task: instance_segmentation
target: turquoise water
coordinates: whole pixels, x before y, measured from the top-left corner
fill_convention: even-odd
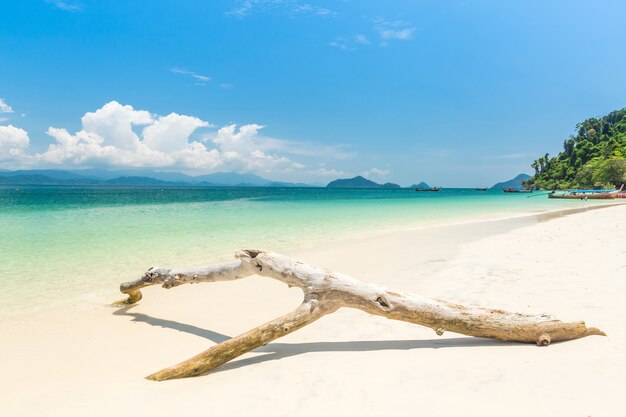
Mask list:
[[[470,189],[445,189],[439,192],[418,193],[411,190],[372,190],[308,188],[164,188],[48,187],[0,187],[0,315],[9,315],[79,299],[107,302],[121,282],[136,278],[150,266],[188,266],[229,259],[237,248],[258,246],[278,251],[376,231],[497,217],[591,204],[578,201],[550,200],[544,195],[506,194],[499,191],[478,192]]]

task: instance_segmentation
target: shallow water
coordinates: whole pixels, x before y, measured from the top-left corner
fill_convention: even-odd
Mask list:
[[[2,187],[0,191],[0,315],[9,315],[79,299],[105,302],[122,281],[134,279],[151,266],[191,266],[230,258],[236,249],[244,247],[261,247],[278,251],[304,247],[330,240],[378,231],[510,216],[569,207],[587,206],[595,202],[550,200],[544,195],[511,194],[498,191],[478,192],[472,189],[445,189],[439,192],[418,193],[408,189],[392,190],[373,190],[309,188],[181,188],[37,187]]]

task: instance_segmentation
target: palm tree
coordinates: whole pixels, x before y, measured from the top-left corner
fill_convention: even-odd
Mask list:
[[[531,166],[535,171],[535,176],[538,176],[540,172],[539,169],[539,164],[538,160],[534,160],[531,164]]]

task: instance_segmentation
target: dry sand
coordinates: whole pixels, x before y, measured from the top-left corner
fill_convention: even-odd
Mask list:
[[[541,216],[389,233],[370,239],[338,241],[289,255],[370,281],[436,298],[524,312],[548,312],[563,320],[582,320],[607,332],[608,337],[594,336],[541,348],[531,345],[507,343],[447,333],[439,338],[432,330],[344,309],[222,367],[203,377],[155,383],[142,377],[193,355],[220,341],[287,312],[300,303],[300,292],[266,278],[181,287],[167,291],[156,287],[144,290],[144,300],[132,308],[122,309],[85,302],[0,323],[0,415],[7,416],[314,416],[626,416],[626,329],[623,306],[626,300],[626,205],[621,205],[564,216]]]

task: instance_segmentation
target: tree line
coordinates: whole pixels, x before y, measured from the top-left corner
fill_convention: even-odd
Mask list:
[[[531,165],[534,170],[534,174],[524,185],[541,189],[604,188],[612,188],[617,187],[626,182],[626,107],[599,118],[590,118],[576,126],[577,134],[571,136],[563,143],[563,150],[555,157],[550,157],[548,153],[536,159]]]

